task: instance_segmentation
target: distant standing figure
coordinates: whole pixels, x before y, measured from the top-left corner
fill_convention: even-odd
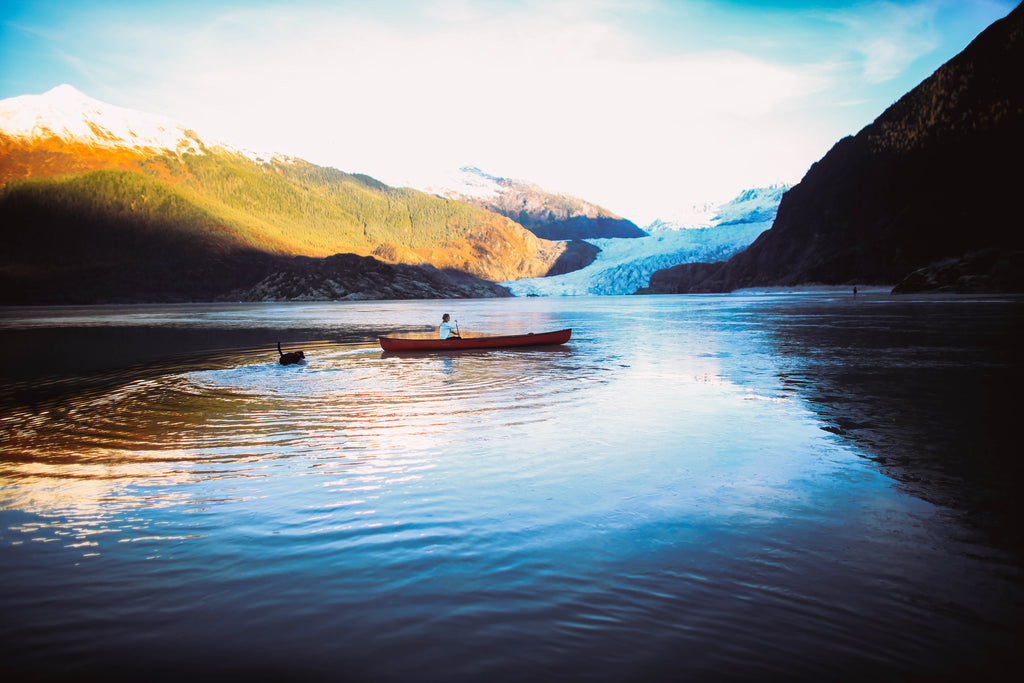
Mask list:
[[[278,341],[277,346],[280,356],[279,361],[281,365],[302,364],[305,362],[305,356],[303,351],[300,351],[284,353],[281,348],[281,343]]]
[[[453,325],[450,321],[450,315],[446,313],[442,317],[442,322],[439,328],[439,339],[457,338],[461,338],[457,330],[457,324]]]
[[[857,286],[854,286],[853,289],[853,295],[855,299],[857,296],[858,290]]]

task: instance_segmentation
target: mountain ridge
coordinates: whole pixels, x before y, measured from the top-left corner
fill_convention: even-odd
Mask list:
[[[540,238],[552,240],[576,240],[596,238],[632,238],[643,237],[647,234],[634,223],[599,206],[568,194],[550,192],[531,182],[491,175],[476,167],[467,166],[450,175],[444,182],[425,185],[422,190],[447,198],[466,202],[505,216],[517,222]]]

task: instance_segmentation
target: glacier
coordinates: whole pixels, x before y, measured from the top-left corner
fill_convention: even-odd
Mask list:
[[[703,208],[697,220],[689,224],[675,220],[658,220],[646,227],[647,237],[631,238],[589,239],[585,241],[601,249],[593,263],[579,270],[556,276],[501,282],[516,296],[558,296],[627,295],[649,285],[650,277],[655,271],[683,263],[724,261],[748,246],[763,232],[771,228],[782,195],[790,186],[781,184],[745,191],[729,202]],[[694,220],[693,212],[687,218]]]
[[[517,296],[568,296],[633,294],[637,289],[648,286],[650,277],[655,271],[682,263],[723,261],[748,246],[764,231],[772,227],[770,221],[701,228],[652,231],[648,237],[630,238],[591,239],[586,241],[601,249],[593,263],[579,270],[557,276],[516,280],[500,283]]]

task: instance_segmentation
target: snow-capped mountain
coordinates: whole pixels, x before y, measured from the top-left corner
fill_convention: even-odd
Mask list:
[[[541,238],[555,240],[602,238],[636,238],[647,234],[632,222],[614,214],[600,206],[567,194],[550,192],[528,181],[491,175],[475,167],[463,167],[455,171],[450,171],[417,189],[443,197],[473,204],[512,219]]]
[[[585,240],[601,249],[594,262],[582,269],[561,275],[544,278],[534,278],[502,283],[518,296],[561,296],[633,294],[639,288],[648,286],[651,274],[658,270],[684,263],[724,261],[748,246],[763,232],[771,227],[782,195],[788,187],[779,185],[747,190],[732,200],[719,205],[707,204],[697,228],[667,221],[657,221],[647,227],[648,237],[633,239],[601,239]]]
[[[123,150],[127,149],[143,153],[166,150],[182,153],[199,153],[202,147],[215,147],[255,158],[253,153],[244,151],[222,142],[202,139],[192,130],[165,117],[105,103],[85,95],[72,86],[65,84],[56,87],[40,95],[25,95],[0,101],[0,133],[15,139],[26,141],[57,137],[64,141],[104,148]]]

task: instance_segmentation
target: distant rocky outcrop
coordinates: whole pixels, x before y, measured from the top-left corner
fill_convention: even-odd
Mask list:
[[[1024,292],[1024,251],[1003,251],[996,249],[989,249],[938,262],[912,272],[894,287],[893,293],[912,293],[929,291],[963,293],[1008,292]]]
[[[489,175],[474,167],[465,167],[441,184],[429,185],[423,189],[446,198],[473,204],[512,219],[542,239],[553,240],[572,240],[606,238],[632,238],[643,237],[647,234],[631,221],[618,216],[601,207],[569,195],[549,192],[531,183]]]
[[[611,216],[568,216],[564,218],[555,218],[553,212],[548,214],[548,219],[535,219],[520,212],[520,220],[527,220],[531,224],[523,226],[540,238],[550,240],[567,240],[613,238],[639,238],[648,235],[632,222],[623,218]]]
[[[1024,236],[1019,217],[1020,174],[1015,167],[1024,152],[1024,6],[1020,6],[980,34],[971,44],[856,135],[839,141],[782,199],[773,226],[744,251],[722,263],[677,266],[653,275],[649,292],[715,292],[755,286],[789,286],[799,284],[894,284],[918,269],[931,266],[933,276],[918,275],[905,287],[947,287],[950,260],[1002,268],[1010,261],[998,255],[1024,249]],[[988,282],[988,286],[1019,289],[1019,279],[973,272],[974,283]],[[987,252],[983,259],[968,255]]]
[[[362,257],[351,254],[339,254],[325,259],[315,259],[300,257],[281,262],[265,277],[253,286],[227,294],[223,299],[245,301],[294,301],[415,299],[438,298],[483,298],[512,296],[508,289],[457,271],[442,271],[431,266],[415,266],[385,263],[370,257]]]
[[[558,259],[545,275],[545,277],[551,277],[577,271],[584,268],[594,262],[601,249],[597,246],[581,240],[573,240],[567,243],[565,251],[560,255]]]

